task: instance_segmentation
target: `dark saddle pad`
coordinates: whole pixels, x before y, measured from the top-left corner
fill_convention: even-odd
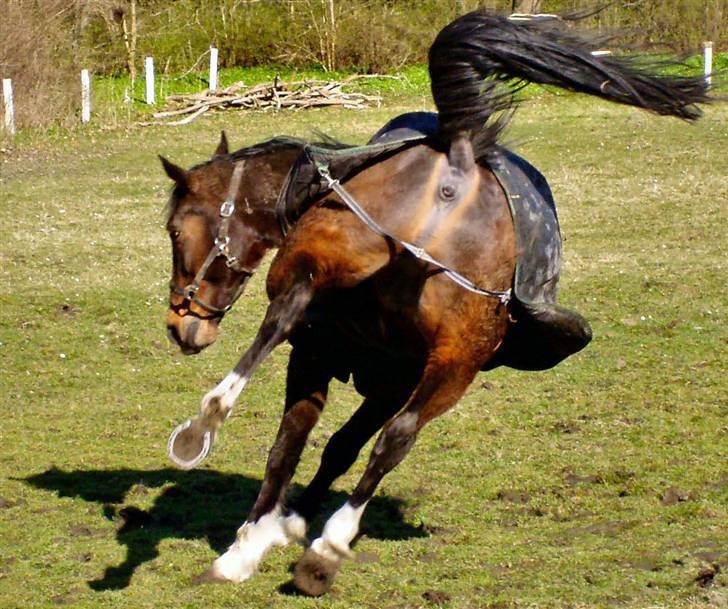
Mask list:
[[[561,238],[556,208],[548,183],[542,174],[525,160],[501,147],[495,150],[488,160],[488,164],[499,182],[508,199],[516,233],[517,261],[513,287],[515,297],[511,304],[510,314],[514,320],[495,358],[488,363],[487,370],[502,365],[522,370],[544,370],[554,366],[567,357],[584,348],[592,338],[591,328],[583,316],[557,304],[557,299],[561,260]]]
[[[583,348],[590,342],[592,335],[588,322],[579,314],[557,304],[557,297],[561,257],[561,238],[555,204],[548,184],[541,172],[517,155],[501,147],[494,150],[487,161],[508,199],[516,233],[517,261],[509,313],[514,321],[496,355],[484,369],[490,369],[503,365],[522,370],[542,370],[550,368]],[[428,112],[413,112],[396,117],[377,132],[366,146],[334,149],[311,146],[303,152],[289,173],[277,205],[278,216],[285,233],[317,196],[326,192],[327,188],[318,171],[318,166],[326,166],[333,178],[343,181],[365,168],[410,146],[426,143],[441,149],[437,114]]]

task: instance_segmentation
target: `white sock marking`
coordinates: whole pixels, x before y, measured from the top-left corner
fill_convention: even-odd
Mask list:
[[[325,525],[321,536],[312,542],[311,549],[329,560],[339,562],[342,557],[351,555],[350,545],[359,530],[360,521],[367,504],[365,503],[355,509],[348,501],[329,518]]]
[[[228,415],[231,412],[235,402],[246,385],[248,381],[248,377],[239,375],[234,369],[215,387],[206,394],[202,399],[201,412],[204,413],[208,405],[212,400],[218,398],[224,409],[228,410]]]
[[[287,517],[282,517],[280,508],[276,507],[273,511],[263,516],[255,523],[244,523],[238,531],[236,541],[229,547],[227,551],[215,560],[212,569],[215,574],[231,581],[240,582],[247,580],[255,573],[265,553],[271,548],[277,546],[285,546],[292,542],[301,540],[305,534],[306,526],[305,520],[293,512]]]

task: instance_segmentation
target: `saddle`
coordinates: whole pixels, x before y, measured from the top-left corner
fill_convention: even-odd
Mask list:
[[[581,350],[591,341],[592,333],[587,320],[578,313],[556,304],[561,260],[561,237],[555,204],[545,177],[524,159],[503,148],[497,148],[487,161],[508,199],[516,234],[517,260],[513,286],[514,297],[511,302],[509,311],[513,321],[503,343],[493,359],[489,361],[485,369],[491,369],[501,365],[521,370],[543,370],[551,368],[567,357]]]
[[[557,297],[561,258],[561,238],[556,208],[550,189],[544,176],[524,159],[502,147],[495,147],[485,163],[495,176],[508,200],[516,234],[517,259],[513,282],[513,296],[509,304],[511,323],[505,338],[496,354],[483,369],[488,370],[504,365],[519,370],[542,370],[549,369],[586,346],[592,338],[591,328],[583,316],[557,304]],[[278,219],[285,234],[316,198],[329,189],[318,171],[325,166],[333,179],[344,181],[363,169],[411,146],[425,143],[441,150],[444,144],[440,139],[437,115],[429,112],[413,112],[396,117],[377,132],[366,146],[346,148],[307,147],[289,172],[277,204]]]

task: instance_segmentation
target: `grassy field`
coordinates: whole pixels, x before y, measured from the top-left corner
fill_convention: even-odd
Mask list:
[[[261,272],[225,321],[220,341],[198,357],[184,358],[166,343],[164,324],[170,256],[163,212],[169,185],[155,156],[160,153],[185,166],[209,157],[223,127],[236,147],[282,133],[307,137],[317,126],[346,141],[361,142],[387,119],[403,111],[430,107],[424,91],[368,111],[314,111],[291,114],[232,114],[209,116],[183,128],[96,128],[27,138],[0,156],[0,279],[0,386],[4,397],[0,430],[0,608],[365,607],[391,609],[444,606],[460,609],[600,607],[724,608],[728,602],[728,456],[726,237],[728,188],[728,108],[714,108],[695,126],[569,95],[542,94],[518,111],[507,139],[550,178],[559,208],[566,251],[560,300],[589,318],[596,336],[587,350],[546,373],[521,373],[503,369],[479,377],[457,408],[425,429],[409,458],[385,480],[364,519],[365,533],[328,597],[314,600],[289,594],[289,566],[300,556],[300,547],[272,552],[257,577],[244,585],[196,586],[191,582],[232,540],[257,491],[281,409],[287,348],[278,349],[249,385],[206,465],[193,473],[171,469],[164,448],[172,426],[197,411],[200,397],[226,372],[249,343],[265,308]],[[325,441],[359,403],[352,387],[335,385],[328,410],[313,434],[296,480],[302,484],[312,475]],[[364,468],[363,458],[336,486],[328,511],[339,505]]]

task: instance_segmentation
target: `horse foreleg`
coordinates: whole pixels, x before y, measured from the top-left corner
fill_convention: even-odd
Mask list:
[[[168,455],[175,464],[184,469],[195,468],[209,453],[217,431],[231,412],[235,402],[254,372],[276,346],[285,340],[311,300],[313,292],[311,285],[305,281],[299,281],[273,299],[268,307],[265,318],[259,329],[252,346],[247,350],[233,370],[214,388],[203,397],[199,416],[180,424],[172,433],[168,443]]]
[[[315,540],[296,566],[294,581],[297,588],[307,594],[317,596],[326,592],[330,587],[341,560],[351,554],[350,545],[358,533],[360,521],[366,506],[382,478],[402,461],[413,445],[420,429],[428,422],[453,406],[467,389],[478,370],[472,358],[452,358],[435,352],[430,357],[421,379],[407,403],[397,414],[387,421],[374,447],[366,470],[348,502],[329,518],[320,537]]]
[[[285,410],[276,439],[269,453],[264,480],[255,503],[246,521],[238,531],[235,542],[215,562],[204,579],[219,581],[244,581],[253,575],[266,552],[273,547],[286,545],[303,539],[306,531],[306,520],[293,511],[286,513],[284,504],[286,491],[298,463],[309,433],[318,420],[325,403],[329,383],[332,376],[324,366],[306,350],[294,348],[289,361]]]

